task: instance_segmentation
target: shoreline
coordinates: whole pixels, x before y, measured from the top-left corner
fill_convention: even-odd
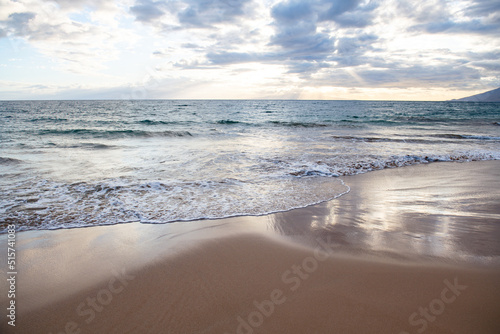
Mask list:
[[[500,160],[466,163],[447,163],[411,166],[343,177],[351,192],[332,200],[311,206],[260,216],[240,216],[222,219],[156,224],[131,223],[80,228],[18,232],[19,273],[18,278],[18,326],[14,330],[2,322],[2,330],[19,333],[38,331],[56,332],[81,329],[82,333],[129,332],[209,333],[260,332],[318,333],[414,332],[425,327],[428,332],[459,333],[481,329],[483,333],[495,333],[500,327],[500,290],[496,284],[500,279],[500,209],[495,208],[500,198]],[[418,314],[419,306],[437,311],[428,317]],[[479,314],[475,308],[483,304],[483,313]],[[6,235],[0,235],[0,245],[5,243]],[[97,303],[95,307],[89,304],[87,297]],[[6,296],[0,299],[3,308]],[[408,320],[417,311],[412,323]]]
[[[350,189],[349,185],[345,184],[344,179],[349,180],[355,179],[363,175],[391,170],[395,170],[440,164],[462,164],[490,162],[500,161],[500,159],[495,159],[491,160],[476,160],[436,161],[429,161],[425,163],[421,163],[395,167],[386,167],[382,169],[378,169],[366,171],[357,174],[339,175],[335,177],[339,179],[341,184],[348,189],[328,199],[301,206],[293,207],[288,209],[276,211],[272,211],[256,214],[244,213],[218,217],[205,217],[189,219],[183,219],[171,220],[163,222],[133,221],[135,220],[110,223],[104,223],[96,225],[89,225],[67,226],[63,225],[60,227],[39,227],[36,229],[24,229],[18,230],[15,232],[48,231],[67,230],[94,227],[119,225],[122,224],[131,224],[138,223],[148,225],[152,224],[157,225],[210,221],[222,220],[230,218],[251,217],[255,217],[268,216],[297,210],[306,209],[310,207],[316,207],[335,200],[349,193]],[[0,236],[1,236],[7,233],[7,229],[0,231]]]

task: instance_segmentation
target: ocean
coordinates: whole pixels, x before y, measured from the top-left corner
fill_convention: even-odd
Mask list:
[[[359,101],[183,100],[121,100],[117,101],[0,101],[0,231],[6,233],[8,224],[15,224],[18,230],[67,228],[132,222],[157,223],[246,215],[259,215],[302,207],[339,197],[350,190],[341,177],[387,168],[393,168],[444,161],[500,160],[500,103]]]

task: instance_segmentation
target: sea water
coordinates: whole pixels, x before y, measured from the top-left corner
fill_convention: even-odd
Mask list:
[[[359,101],[181,100],[116,101],[0,101],[0,231],[5,232],[7,224],[15,224],[19,230],[59,228],[132,222],[157,223],[245,215],[258,215],[311,205],[340,196],[350,189],[342,182],[342,176],[389,168],[443,161],[467,161],[500,159],[500,103]]]

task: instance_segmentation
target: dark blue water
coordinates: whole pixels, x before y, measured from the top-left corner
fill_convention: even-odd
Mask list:
[[[0,222],[3,228],[13,222],[21,229],[70,227],[135,221],[159,223],[180,220],[222,217],[245,214],[261,214],[305,206],[339,196],[349,190],[342,182],[342,176],[382,169],[439,161],[463,161],[500,159],[500,103],[430,102],[306,101],[217,101],[196,100],[176,101],[153,100],[145,101],[0,101]]]

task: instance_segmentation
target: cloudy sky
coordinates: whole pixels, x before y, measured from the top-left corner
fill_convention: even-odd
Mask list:
[[[457,98],[500,87],[500,1],[496,0],[308,0],[122,0],[0,0],[0,99],[137,99],[141,98],[292,99],[360,99],[439,100]]]

